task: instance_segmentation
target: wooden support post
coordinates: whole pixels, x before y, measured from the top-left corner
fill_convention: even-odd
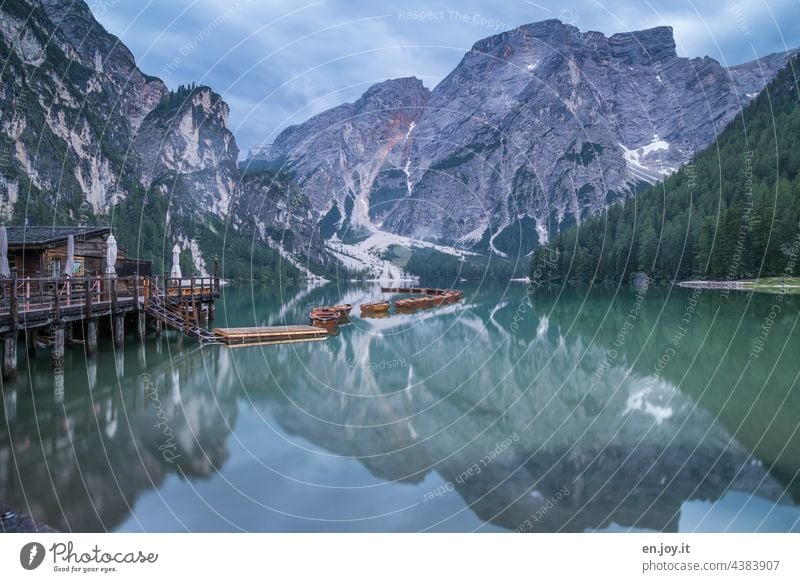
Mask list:
[[[136,311],[137,325],[137,339],[141,341],[145,341],[146,331],[146,313],[142,311]]]
[[[65,344],[65,333],[64,326],[60,324],[56,324],[53,328],[53,338],[52,361],[53,368],[57,371],[63,372],[64,366]]]
[[[93,356],[97,353],[98,339],[98,322],[97,318],[91,318],[86,320],[86,334],[85,338],[86,342],[86,354],[89,356]]]
[[[112,330],[114,345],[117,348],[122,348],[124,344],[124,314],[113,314],[112,317]]]
[[[28,357],[32,358],[36,356],[36,344],[35,344],[37,332],[35,329],[26,329],[25,332],[26,349]]]
[[[3,352],[2,375],[4,380],[12,380],[16,378],[17,374],[17,332],[12,332],[3,336]]]
[[[218,259],[215,255],[213,265],[213,280],[214,278],[212,293],[214,292],[219,293],[219,276]]]
[[[155,323],[156,327],[156,337],[159,338],[162,336],[162,323],[160,319],[156,319]]]
[[[116,315],[118,308],[118,295],[117,290],[116,279],[109,277],[109,287],[111,306],[112,314]]]
[[[16,269],[12,275],[10,295],[10,305],[11,323],[12,331],[17,331],[19,326],[19,303],[17,293],[17,282]]]
[[[58,290],[58,281],[56,280],[53,284],[53,299],[54,319],[56,323],[60,323],[61,319],[61,311],[60,298]]]
[[[145,310],[149,307],[150,289],[150,277],[145,277],[143,281],[143,293],[144,297],[143,306]]]
[[[85,286],[85,317],[90,318],[92,317],[93,301],[93,296],[91,287],[92,281],[90,277],[86,277],[84,282]]]

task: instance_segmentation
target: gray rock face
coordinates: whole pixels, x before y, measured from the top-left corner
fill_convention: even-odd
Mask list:
[[[114,105],[129,123],[132,129],[136,129],[149,111],[153,109],[167,92],[167,88],[160,79],[146,75],[139,70],[129,49],[115,36],[107,32],[94,18],[89,7],[83,1],[65,0],[40,0],[41,7],[66,41],[60,44],[65,54],[85,67],[102,74],[107,88],[113,91]]]
[[[3,142],[4,158],[0,168],[0,204],[6,219],[14,215],[16,202],[23,200],[34,221],[39,220],[37,209],[42,206],[61,209],[67,216],[59,220],[78,220],[81,214],[105,212],[126,196],[128,191],[120,177],[129,159],[129,136],[136,130],[148,111],[154,107],[168,91],[161,81],[141,74],[128,50],[96,22],[84,2],[46,0],[34,3],[19,2],[5,3],[0,8],[0,57],[4,64],[2,71],[0,138]]]
[[[21,0],[0,5],[0,59],[4,64],[0,73],[0,220],[37,223],[111,222],[115,212],[137,217],[140,232],[159,232],[190,250],[196,270],[206,272],[215,254],[225,251],[216,244],[223,236],[235,248],[248,248],[248,244],[267,244],[284,254],[282,239],[264,235],[294,228],[312,241],[310,209],[295,201],[292,212],[281,212],[281,194],[289,190],[285,179],[273,180],[277,186],[266,188],[257,180],[245,179],[237,167],[238,147],[228,127],[228,105],[208,87],[186,88],[171,93],[160,79],[146,75],[138,68],[130,51],[95,20],[87,4],[79,0],[45,0],[38,2]],[[306,254],[320,260],[321,243]],[[258,213],[253,215],[249,197],[258,202]],[[244,214],[232,217],[232,209]],[[137,236],[134,224],[129,236]]]
[[[417,80],[386,81],[370,89],[356,104],[339,106],[282,132],[271,146],[251,152],[251,157],[290,168],[320,215],[352,194],[356,200],[353,222],[364,222],[367,207],[374,226],[402,235],[512,254],[526,251],[560,230],[666,176],[707,147],[744,106],[767,84],[787,61],[788,54],[779,54],[727,69],[711,58],[678,58],[671,27],[607,36],[597,32],[583,32],[556,19],[523,26],[477,42],[453,71],[428,95]],[[358,104],[367,103],[381,94],[381,112],[365,114]]]
[[[150,187],[153,181],[166,175],[171,176],[180,175],[184,181],[189,183],[193,201],[221,218],[228,216],[229,207],[238,182],[238,173],[236,166],[238,151],[234,137],[227,127],[229,108],[220,96],[206,86],[171,95],[146,116],[134,138],[134,146],[141,159],[141,169],[140,178],[145,187]]]
[[[388,204],[380,204],[378,199],[389,175],[400,173],[404,178],[403,169],[411,154],[411,134],[427,103],[430,93],[417,78],[404,78],[386,81],[373,86],[354,103],[346,103],[313,117],[303,124],[290,127],[283,131],[270,148],[261,148],[251,159],[268,161],[273,167],[294,176],[298,184],[311,201],[319,216],[334,209],[341,217],[350,216],[355,224],[367,223],[369,213],[374,217],[384,215],[390,208]],[[369,202],[374,202],[375,208],[370,208]]]

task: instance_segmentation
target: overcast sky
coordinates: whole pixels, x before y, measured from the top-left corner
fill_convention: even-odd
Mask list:
[[[230,125],[244,154],[253,145],[271,142],[279,130],[344,101],[353,101],[372,84],[386,79],[415,75],[431,88],[449,73],[475,41],[527,23],[556,17],[583,30],[599,30],[607,35],[663,25],[673,26],[679,56],[710,56],[729,66],[800,45],[800,0],[606,0],[561,0],[557,2],[520,0],[401,0],[393,2],[378,0],[93,0],[87,0],[97,19],[131,49],[144,72],[161,77],[171,89],[190,82],[211,85],[231,106]]]

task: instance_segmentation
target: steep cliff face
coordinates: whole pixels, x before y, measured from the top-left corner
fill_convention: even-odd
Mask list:
[[[129,143],[127,138],[146,104],[157,102],[167,90],[160,81],[146,78],[138,72],[128,51],[97,25],[83,3],[69,3],[73,8],[54,2],[29,3],[15,0],[0,6],[0,60],[3,64],[2,71],[0,134],[3,142],[2,178],[0,182],[0,197],[5,218],[59,221],[79,220],[84,216],[103,212],[125,197],[127,190],[124,177]],[[121,91],[122,78],[131,78],[131,92]],[[49,19],[51,14],[60,14],[62,26]],[[82,31],[77,23],[83,18],[88,18]]]
[[[113,223],[124,246],[137,255],[158,260],[168,255],[175,239],[184,247],[188,266],[201,273],[209,270],[214,256],[228,256],[229,276],[248,276],[250,259],[267,266],[266,275],[298,273],[294,264],[307,259],[294,256],[275,238],[262,233],[294,227],[293,219],[302,218],[297,231],[306,233],[308,212],[289,213],[289,221],[270,223],[281,215],[279,193],[290,189],[285,177],[273,178],[274,187],[265,189],[250,179],[244,181],[237,167],[238,147],[228,127],[228,105],[208,87],[192,87],[170,92],[161,80],[140,72],[130,51],[97,23],[85,2],[71,0],[9,1],[0,4],[0,53],[2,85],[0,89],[0,211],[3,222],[58,223]],[[252,196],[260,201],[259,227],[250,217],[231,217],[231,208],[247,208],[235,200]],[[321,259],[321,245],[309,252],[316,262]]]
[[[347,216],[353,225],[364,226],[388,213],[391,205],[381,198],[382,192],[393,189],[395,184],[389,184],[392,176],[402,175],[410,153],[412,132],[431,94],[416,77],[384,81],[372,87],[354,103],[346,103],[316,116],[301,125],[289,127],[280,134],[268,151],[262,150],[256,158],[269,161],[271,166],[293,175],[303,192],[307,194],[318,215],[328,215],[333,223],[343,225]]]
[[[143,120],[134,138],[134,146],[141,159],[140,179],[145,187],[150,187],[157,180],[162,191],[171,180],[180,178],[192,192],[191,203],[224,218],[228,215],[230,203],[239,178],[236,166],[239,151],[233,135],[227,128],[229,109],[226,103],[208,87],[182,89],[166,97]],[[176,204],[189,201],[176,200]]]
[[[511,255],[526,252],[558,231],[668,175],[707,146],[788,60],[785,53],[727,69],[711,58],[693,59],[677,57],[671,27],[607,36],[597,32],[582,32],[555,19],[518,28],[477,42],[451,74],[446,77],[398,128],[394,139],[365,142],[362,135],[386,130],[385,116],[361,116],[349,105],[341,106],[284,131],[269,148],[253,152],[252,157],[291,167],[301,188],[313,196],[315,209],[323,215],[334,201],[342,218],[342,192],[354,192],[353,223],[370,219],[373,227],[420,239],[428,239]],[[320,120],[328,120],[324,127],[349,127],[357,117],[359,132],[339,131],[328,140],[292,138],[320,135]],[[373,160],[367,180],[341,159],[350,160],[355,150],[361,159]],[[402,96],[394,92],[388,106],[405,113]],[[367,92],[361,101],[380,88],[380,84]],[[415,86],[407,82],[396,90]],[[325,180],[317,179],[323,167]]]
[[[113,95],[113,106],[135,132],[142,120],[160,101],[168,90],[160,79],[145,74],[139,70],[129,49],[116,37],[108,33],[94,18],[89,7],[84,2],[72,0],[41,0],[40,4],[52,23],[56,26],[63,41],[58,44],[66,56],[87,68],[102,74],[104,87]]]

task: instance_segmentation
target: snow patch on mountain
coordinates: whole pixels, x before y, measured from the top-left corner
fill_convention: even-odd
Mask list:
[[[377,230],[373,230],[369,237],[355,244],[345,244],[335,234],[326,244],[328,251],[348,269],[363,273],[369,280],[384,281],[417,281],[418,277],[408,274],[404,268],[414,249],[430,249],[465,260],[469,256],[476,256],[476,253],[448,246],[418,240],[388,232]],[[393,256],[388,256],[393,247],[397,247]]]

